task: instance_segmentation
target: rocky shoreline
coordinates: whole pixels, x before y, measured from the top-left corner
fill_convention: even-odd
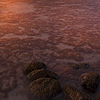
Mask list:
[[[100,76],[97,72],[85,73],[80,76],[81,82],[80,86],[81,85],[83,89],[83,91],[81,91],[76,88],[72,86],[67,84],[64,88],[62,88],[59,82],[59,78],[60,78],[57,74],[47,69],[47,67],[44,63],[40,62],[35,62],[33,61],[25,65],[23,71],[24,73],[27,77],[31,83],[30,84],[30,89],[31,93],[35,96],[34,97],[38,98],[38,100],[51,100],[61,92],[63,92],[65,96],[66,99],[69,100],[98,100],[100,99],[100,95],[97,95],[94,99],[92,98],[91,97],[87,92],[85,94],[85,91],[88,91],[89,93],[93,93],[97,92],[99,84],[100,84]],[[86,68],[90,67],[90,65],[85,63],[80,63],[82,64],[72,64],[72,67],[73,69]]]
[[[39,99],[34,99],[33,94],[31,94],[29,85],[32,80],[37,79],[37,77],[28,80],[28,77],[35,75],[39,78],[43,71],[44,73],[45,71],[41,69],[37,72],[31,74],[26,77],[23,73],[22,69],[25,64],[33,60],[43,62],[48,66],[46,69],[55,72],[60,78],[56,80],[60,82],[62,90],[66,85],[70,85],[78,90],[87,94],[92,98],[100,98],[99,94],[100,92],[100,87],[97,92],[93,93],[82,90],[81,81],[81,74],[95,72],[100,73],[100,0],[0,0],[0,56],[0,100],[37,100]],[[55,100],[65,100],[69,97],[64,98],[63,90],[57,96],[52,99]],[[84,65],[86,64],[75,66],[80,63],[88,63],[92,66]],[[48,80],[51,82],[53,80]],[[41,74],[37,74],[40,73],[41,71]]]

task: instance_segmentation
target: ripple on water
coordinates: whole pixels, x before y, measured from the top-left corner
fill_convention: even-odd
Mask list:
[[[42,34],[38,36],[34,36],[22,35],[16,35],[12,33],[8,34],[6,34],[0,38],[1,39],[9,39],[14,38],[25,39],[30,38],[43,40],[47,41],[49,37],[49,35],[47,34]]]
[[[0,9],[2,12],[3,13],[17,14],[28,13],[34,12],[35,10],[35,8],[33,4],[30,4],[22,2],[12,3],[6,3],[8,2],[4,3],[1,2],[1,6],[2,6]]]
[[[67,83],[73,85],[77,87],[79,87],[79,79],[78,81],[80,75],[85,72],[96,71],[100,72],[99,67],[100,63],[100,57],[99,44],[100,24],[99,16],[100,16],[99,10],[100,10],[99,3],[95,0],[32,0],[32,4],[30,2],[31,0],[1,0],[0,3],[0,17],[2,21],[3,22],[0,22],[0,54],[1,59],[0,60],[0,67],[4,68],[4,66],[14,68],[13,70],[16,72],[18,87],[14,90],[9,93],[8,97],[9,98],[5,100],[30,100],[26,97],[29,97],[28,92],[26,80],[24,80],[22,70],[23,63],[26,63],[34,59],[44,62],[46,62],[47,66],[53,71],[57,73],[60,77],[60,81],[62,86],[66,85]],[[96,65],[98,61],[98,69],[93,66],[87,69],[78,69],[80,70],[71,69],[68,65],[68,63],[80,63],[83,62],[88,63]],[[92,4],[91,2],[93,1],[99,5]],[[54,100],[64,100],[58,98]],[[23,2],[18,2],[21,1],[26,1],[29,3]],[[88,2],[90,5],[92,6],[88,6]],[[25,88],[23,87],[24,85],[22,84],[25,84]],[[0,73],[3,75],[4,72]],[[1,1],[5,1],[6,2],[1,2]],[[98,49],[99,55],[97,52]],[[81,3],[79,2],[82,1]],[[34,98],[30,99],[31,100]]]

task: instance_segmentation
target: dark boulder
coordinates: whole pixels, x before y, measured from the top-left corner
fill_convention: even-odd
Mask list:
[[[44,69],[42,68],[46,69],[47,67],[44,63],[40,62],[31,62],[25,65],[23,70],[25,74],[27,74],[31,72],[32,71],[40,69]]]
[[[89,95],[85,94],[86,93],[81,92],[72,86],[68,85],[64,88],[64,93],[67,99],[70,100],[92,100]]]
[[[74,63],[70,66],[74,69],[87,68],[91,66],[87,63],[83,63],[77,64]]]
[[[61,89],[60,84],[57,80],[49,78],[40,78],[34,81],[30,84],[32,95],[33,93],[34,97],[36,97],[40,99],[41,98],[43,100],[47,100],[51,99],[56,96],[56,95],[60,93]]]
[[[33,81],[39,78],[44,78],[42,77],[47,78],[59,79],[59,76],[55,73],[51,71],[44,69],[38,69],[40,70],[35,70],[29,73],[27,76],[30,81]]]
[[[96,91],[98,86],[99,86],[100,80],[100,75],[99,74],[95,72],[90,72],[92,73],[88,73],[82,74],[81,85],[82,87],[90,92],[95,92]]]

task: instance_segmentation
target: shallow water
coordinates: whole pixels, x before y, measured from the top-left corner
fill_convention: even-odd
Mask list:
[[[25,76],[23,74],[22,69],[25,64],[33,60],[41,61],[47,64],[48,68],[53,71],[57,73],[60,77],[60,82],[63,88],[67,84],[71,84],[77,88],[81,89],[80,84],[80,77],[79,77],[82,73],[95,71],[100,73],[100,67],[99,69],[100,63],[100,0],[55,0],[57,1],[51,0],[15,0],[0,0],[0,76],[0,80],[1,84],[0,91],[0,97],[2,97],[2,100],[28,100],[32,99],[28,85],[29,83]],[[81,63],[84,62],[88,63],[92,66],[87,69],[81,69],[77,70],[70,68],[70,63]],[[62,93],[58,96],[53,100],[65,100]]]

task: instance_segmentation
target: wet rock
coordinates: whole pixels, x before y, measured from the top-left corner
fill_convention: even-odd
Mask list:
[[[23,70],[25,74],[27,74],[31,72],[32,71],[44,68],[44,69],[48,67],[43,63],[41,62],[31,62],[25,65]]]
[[[92,73],[88,73],[82,74],[81,85],[83,88],[91,92],[95,92],[96,91],[98,86],[99,86],[100,80],[100,75],[99,74],[95,72],[90,72]]]
[[[64,93],[67,99],[70,100],[92,100],[89,95],[85,94],[86,93],[81,92],[75,88],[69,85],[67,85],[64,89]]]
[[[27,76],[30,81],[33,81],[39,78],[44,78],[42,77],[47,78],[59,79],[59,76],[55,73],[45,69],[40,69],[38,70],[37,70],[30,72]]]
[[[35,97],[40,98],[44,100],[48,100],[54,97],[58,94],[60,93],[61,89],[60,84],[57,80],[49,78],[40,78],[34,81],[30,84],[31,90],[32,93]]]
[[[87,63],[83,63],[77,64],[74,63],[70,66],[74,69],[85,68],[87,68],[91,66]]]

